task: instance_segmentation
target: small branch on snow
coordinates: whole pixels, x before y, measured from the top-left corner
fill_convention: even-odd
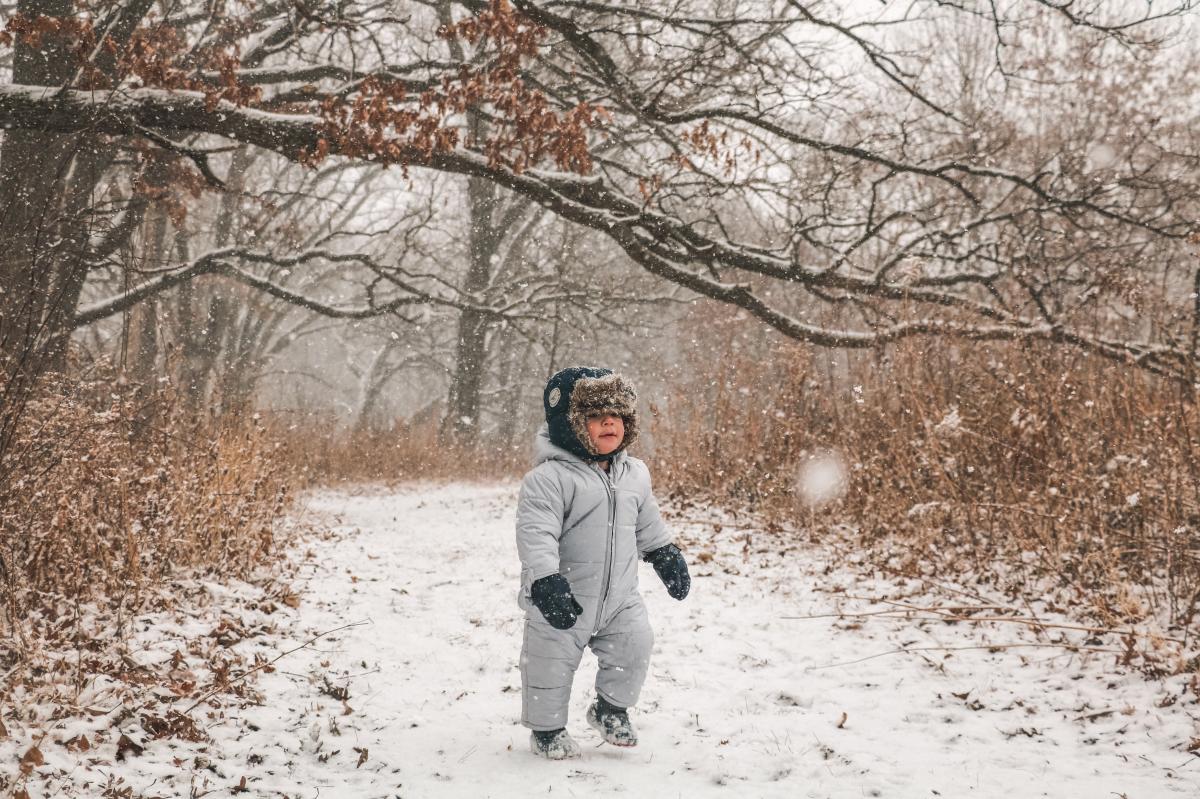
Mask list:
[[[944,617],[948,620],[959,621],[1008,621],[1031,624],[1036,627],[1070,629],[1087,632],[1118,635],[1124,637],[1144,638],[1149,637],[1149,633],[1139,633],[1131,627],[1125,630],[1048,623],[1037,620],[1014,616],[997,618],[969,617],[956,618],[952,617]],[[947,606],[943,608],[919,606],[893,600],[879,600],[882,604],[895,605],[899,610],[895,612],[912,611],[942,613],[972,609],[968,607]],[[1162,640],[1174,643],[1187,644],[1184,640],[1159,635]],[[989,607],[981,606],[977,609],[1009,610],[1007,608],[996,606]],[[871,602],[877,601],[864,597],[847,596],[848,598]]]
[[[251,675],[274,664],[284,657],[309,646],[321,638],[346,629],[369,624],[372,622],[368,619],[351,623],[326,631],[322,632],[300,645],[284,652],[270,660],[259,664],[253,668],[228,681],[223,685],[208,692],[181,713],[187,716],[197,707],[205,702],[210,698],[226,690],[232,685],[245,679]]]
[[[1060,629],[1143,639],[1150,638],[1152,633],[1118,629],[1054,623],[1022,617],[982,616],[982,617],[954,615],[942,609],[933,607],[905,606],[900,603],[901,607],[896,609],[854,613],[833,613],[802,616],[781,616],[786,620],[805,620],[825,618],[859,618],[876,617],[893,618],[912,621],[973,622],[1003,622],[1020,624],[1039,629],[1043,628]],[[1183,644],[1187,643],[1181,639],[1155,634],[1161,640],[1173,643]],[[927,612],[939,615],[925,616],[912,616],[913,612]]]
[[[944,646],[924,647],[904,647],[877,653],[853,660],[807,667],[805,671],[813,671],[858,664],[870,660],[895,654],[931,652],[943,652],[977,650],[1003,650],[1019,648],[1055,648],[1073,652],[1089,652],[1122,655],[1125,650],[1099,647],[1080,646],[1064,643],[1005,643],[948,647]]]

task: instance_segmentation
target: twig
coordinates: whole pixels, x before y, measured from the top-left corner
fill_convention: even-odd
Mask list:
[[[1027,596],[1022,595],[1021,599],[1029,614],[1029,617],[1036,621],[1040,622],[1038,615],[1032,606]],[[1034,631],[1038,638],[1041,639],[1046,638],[1044,629],[1045,625],[1039,624],[1034,627]]]
[[[318,634],[302,644],[284,652],[272,659],[260,664],[207,693],[182,712],[186,715],[213,696],[227,689],[234,684],[243,680],[252,674],[264,668],[272,665],[284,657],[309,646],[316,641],[325,636],[347,629],[368,624],[370,619],[347,624]]]
[[[912,605],[894,600],[882,599],[846,594],[844,598],[862,601],[876,603],[892,604],[917,610],[931,610],[934,608],[929,608]],[[990,604],[981,604],[979,605],[944,605],[936,607],[947,610],[958,611],[981,610],[994,610],[1001,611],[1009,609],[1005,606]]]
[[[806,615],[790,615],[778,617],[787,620],[809,620],[829,618],[865,618],[879,616],[902,618],[907,618],[915,620],[948,620],[943,617],[920,617],[906,616],[902,617],[896,614],[910,614],[915,611],[893,609],[858,612],[836,612]],[[963,616],[963,620],[976,620],[975,617]]]
[[[1116,709],[1109,709],[1079,716],[1073,719],[1075,721],[1091,721],[1110,716],[1117,712]]]
[[[925,607],[887,600],[882,600],[888,604],[893,604],[900,608],[913,611],[926,611],[940,613],[948,620],[963,621],[1005,621],[1031,625],[1037,627],[1065,629],[1104,634],[1109,634],[1139,638],[1148,638],[1150,633],[1139,633],[1132,628],[1124,631],[1112,628],[1101,628],[1078,625],[1058,624],[1018,617],[967,617],[947,616],[941,609],[934,607]],[[1184,645],[1183,640],[1162,635],[1162,640]],[[1002,610],[1006,608],[996,608]]]
[[[223,152],[234,148],[228,147],[211,150],[192,148],[172,140],[165,136],[145,127],[137,126],[139,134],[165,149],[174,152],[190,159],[208,183],[213,187],[223,191],[227,190],[226,184],[218,178],[209,165],[208,156],[213,153]]]
[[[1130,636],[1141,639],[1149,638],[1150,633],[1141,633],[1132,629],[1125,630],[1046,622],[1035,618],[987,616],[966,616],[952,615],[947,611],[975,608],[946,608],[910,606],[892,602],[902,607],[897,609],[872,611],[855,613],[841,612],[795,616],[780,616],[785,620],[810,620],[828,618],[853,618],[888,617],[911,621],[973,622],[1002,622],[1022,624],[1038,629],[1048,628],[1070,630],[1101,634],[1109,634],[1124,637]],[[1160,635],[1162,641],[1186,645],[1186,640]],[[929,612],[941,615],[923,617],[908,615],[914,612]]]
[[[1001,650],[1015,648],[1058,648],[1073,652],[1083,651],[1121,655],[1123,650],[1105,648],[1077,646],[1068,644],[1040,643],[1009,643],[1003,644],[977,645],[953,647],[920,647],[900,648],[878,653],[854,660],[828,664],[824,665],[807,667],[807,671],[821,670],[831,668],[856,664],[877,658],[895,654],[944,651],[989,650]]]

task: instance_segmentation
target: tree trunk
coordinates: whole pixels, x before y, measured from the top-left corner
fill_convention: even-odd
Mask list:
[[[231,329],[237,320],[236,314],[229,306],[228,287],[210,278],[200,281],[185,281],[171,302],[175,319],[175,339],[179,342],[180,358],[177,381],[183,394],[189,415],[195,418],[206,410],[213,412],[238,402],[234,386],[227,384],[227,363],[234,355],[227,350],[236,345],[237,334]],[[242,147],[234,152],[229,168],[226,193],[221,197],[220,207],[213,225],[212,247],[221,248],[235,240],[235,222],[246,169],[251,160],[248,148]],[[175,257],[181,264],[191,260],[193,243],[187,233],[178,230],[175,241]],[[206,247],[202,239],[197,245],[202,251]]]
[[[376,408],[387,380],[387,360],[395,345],[393,340],[389,338],[385,344],[377,350],[361,382],[360,391],[360,401],[355,423],[355,432],[366,433],[375,429],[373,422]]]
[[[455,367],[449,393],[444,429],[460,446],[473,447],[478,444],[482,380],[487,355],[486,348],[489,320],[484,314],[473,310],[462,310],[459,317]],[[495,183],[472,177],[468,182],[469,221],[468,272],[463,288],[469,297],[476,298],[488,287],[503,231],[496,230],[494,219],[497,202]]]
[[[50,329],[70,318],[63,306],[78,297],[74,287],[82,282],[68,273],[55,273],[78,259],[79,253],[66,252],[71,241],[61,237],[64,185],[77,144],[77,135],[55,135],[32,130],[6,130],[0,149],[0,288],[0,358],[8,387],[27,385],[46,369],[47,345],[66,329]],[[19,84],[49,86],[63,85],[73,75],[69,52],[57,37],[47,37],[35,48],[18,37],[14,43],[13,80]],[[73,0],[20,0],[17,12],[27,16],[67,17],[74,12]]]
[[[205,342],[202,336],[202,330],[206,321],[206,310],[202,310],[203,287],[193,285],[193,281],[185,281],[181,286],[174,304],[174,340],[178,342],[179,350],[176,382],[183,397],[188,418],[197,419],[209,396],[209,374],[207,370],[208,360],[205,354]],[[181,263],[188,263],[191,255],[190,239],[185,230],[177,230],[174,243],[175,257]]]
[[[126,346],[126,372],[134,386],[137,411],[132,436],[139,441],[148,437],[159,409],[154,408],[160,350],[159,341],[159,301],[155,298],[151,298],[136,305],[129,311],[128,338]],[[153,206],[146,216],[141,259],[143,267],[156,268],[169,258],[170,245],[168,241],[169,220],[164,208]]]

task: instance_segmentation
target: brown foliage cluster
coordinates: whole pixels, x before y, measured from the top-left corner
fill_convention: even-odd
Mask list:
[[[79,73],[74,85],[83,89],[105,89],[114,86],[116,76],[134,78],[133,88],[148,87],[204,92],[206,106],[211,112],[223,100],[242,106],[261,101],[261,88],[240,83],[236,73],[239,63],[234,44],[210,48],[197,53],[172,25],[151,22],[134,30],[128,42],[122,45],[109,36],[98,40],[93,21],[85,17],[52,17],[41,15],[32,17],[18,13],[9,19],[0,35],[0,45],[10,46],[17,40],[32,48],[40,48],[52,40],[70,54]],[[220,79],[215,83],[197,76],[197,68],[216,70]],[[114,61],[115,67],[107,71],[101,64],[101,58]]]
[[[171,89],[182,89],[204,92],[206,109],[213,111],[222,100],[241,106],[255,104],[263,98],[261,88],[244,84],[238,79],[237,73],[240,63],[234,44],[210,48],[203,52],[193,53],[191,47],[175,27],[164,24],[153,24],[136,29],[120,58],[120,74],[135,76],[142,86]],[[199,67],[217,72],[219,78],[215,83],[196,76],[192,60],[198,60]]]
[[[419,106],[412,108],[401,105],[407,98],[407,90],[402,83],[372,76],[365,79],[351,102],[347,104],[342,97],[330,97],[321,102],[320,112],[323,120],[322,135],[313,151],[302,150],[298,159],[308,166],[316,166],[326,158],[332,149],[342,155],[358,158],[372,158],[384,164],[408,164],[416,151],[426,158],[451,150],[459,143],[459,131],[445,125],[443,114],[436,106],[432,91],[423,94]]]
[[[480,112],[490,116],[489,133],[478,143],[492,167],[503,166],[519,173],[549,158],[558,168],[587,174],[592,167],[586,135],[610,119],[604,107],[583,103],[559,114],[539,89],[529,87],[522,76],[522,63],[536,56],[547,32],[520,14],[505,0],[493,0],[487,9],[460,22],[442,27],[438,32],[444,39],[460,39],[491,51],[481,67],[462,65],[455,76],[443,78],[441,85],[411,98],[404,84],[379,75],[368,75],[351,94],[332,94],[314,108],[305,102],[290,110],[316,110],[324,122],[316,146],[297,155],[302,164],[317,165],[333,151],[349,157],[403,165],[453,150],[461,141],[462,114]],[[47,38],[55,39],[71,53],[79,72],[76,88],[110,88],[118,78],[132,80],[132,86],[203,92],[210,113],[224,100],[238,106],[260,106],[263,100],[262,89],[239,80],[238,37],[246,32],[236,19],[225,20],[226,42],[197,51],[177,27],[152,20],[138,27],[123,45],[106,36],[99,42],[92,20],[85,17],[28,17],[18,14],[8,20],[0,44],[10,45],[18,40],[29,46],[40,46]],[[102,68],[100,56],[113,63],[109,69]],[[202,69],[216,74],[215,79],[204,77]]]
[[[655,424],[656,474],[677,496],[757,509],[776,522],[868,552],[874,565],[890,574],[975,580],[1020,598],[1038,596],[1108,626],[1154,617],[1178,628],[1196,627],[1200,599],[1200,408],[1178,388],[1086,355],[1013,344],[958,349],[952,342],[907,343],[884,352],[843,355],[782,342],[767,343],[751,324],[709,307],[697,312],[694,352],[703,352],[670,377],[669,409]],[[803,491],[805,465],[831,456],[844,467],[844,493],[829,502],[813,502]]]
[[[19,12],[9,18],[0,34],[0,45],[11,46],[18,41],[32,49],[42,49],[48,40],[57,41],[65,45],[72,53],[81,54],[94,50],[96,43],[94,27],[91,20],[71,17],[63,18],[40,15],[32,17]]]
[[[522,60],[535,58],[546,35],[545,29],[516,12],[506,0],[492,0],[488,9],[471,18],[438,30],[443,38],[460,37],[474,45],[489,40],[497,46],[495,62],[483,71],[463,69],[456,85],[446,80],[443,85],[443,97],[437,100],[440,107],[459,112],[489,102],[501,115],[501,130],[489,137],[484,149],[492,166],[503,165],[518,173],[550,155],[558,167],[586,174],[592,169],[586,139],[587,130],[610,120],[604,107],[581,103],[561,117],[551,109],[543,92],[528,87],[520,76]]]
[[[726,177],[732,175],[736,169],[743,152],[751,158],[753,164],[757,164],[761,158],[761,152],[749,137],[735,133],[734,137],[730,137],[731,131],[726,127],[715,130],[710,120],[705,120],[697,126],[681,133],[681,139],[690,145],[696,155],[720,165]],[[677,155],[675,159],[680,168],[691,169],[697,168],[691,159],[683,155]]]
[[[751,138],[722,126],[714,125],[711,120],[705,119],[693,128],[681,130],[680,140],[688,146],[690,153],[682,151],[672,153],[665,160],[667,164],[686,172],[700,171],[706,161],[718,167],[725,178],[733,177],[740,164],[748,162],[755,166],[761,161],[761,150]],[[653,202],[662,190],[665,182],[664,175],[660,170],[638,178],[638,190],[647,203]]]
[[[402,83],[373,76],[364,81],[350,103],[336,96],[322,102],[323,136],[313,152],[303,151],[300,160],[311,165],[321,162],[332,149],[343,155],[405,165],[418,157],[425,159],[451,150],[459,144],[460,134],[453,117],[489,107],[495,116],[486,139],[480,143],[491,167],[503,166],[519,173],[549,157],[560,168],[588,174],[592,164],[587,144],[587,132],[610,119],[603,107],[582,103],[561,115],[552,109],[543,92],[529,87],[521,76],[522,62],[536,56],[546,31],[518,13],[504,0],[493,0],[487,9],[459,23],[443,26],[438,33],[445,39],[461,38],[477,46],[491,45],[494,51],[481,69],[462,65],[454,78],[445,78],[438,89],[428,89],[417,96],[415,106],[400,105],[409,99]]]
[[[158,394],[148,399],[111,393],[106,382],[45,389],[27,405],[0,472],[0,572],[6,661],[19,658],[25,646],[51,634],[65,623],[57,609],[94,601],[133,610],[141,604],[143,592],[186,568],[213,569],[230,576],[245,576],[272,552],[275,523],[283,510],[287,492],[276,462],[275,446],[267,444],[258,425],[223,425],[211,430],[188,424],[173,411],[169,396]]]

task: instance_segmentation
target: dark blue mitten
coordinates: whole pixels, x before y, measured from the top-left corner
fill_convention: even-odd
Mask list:
[[[677,600],[683,600],[688,594],[690,590],[690,577],[686,563],[679,548],[673,544],[668,544],[646,554],[643,559],[651,564],[666,587],[670,596]]]
[[[531,586],[531,601],[553,627],[562,630],[571,628],[584,610],[574,598],[568,580],[560,574],[552,574],[534,581]]]

